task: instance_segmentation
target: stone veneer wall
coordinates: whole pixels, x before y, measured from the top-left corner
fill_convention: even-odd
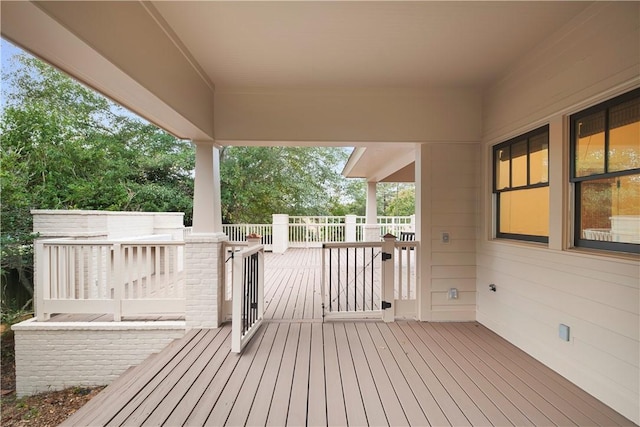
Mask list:
[[[22,396],[74,386],[91,386],[108,385],[130,367],[137,365],[152,354],[160,351],[173,340],[185,336],[185,321],[121,322],[38,322],[32,319],[13,326],[15,333],[16,371],[16,390],[18,397]]]

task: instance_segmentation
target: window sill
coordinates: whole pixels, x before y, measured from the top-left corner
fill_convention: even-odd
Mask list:
[[[625,252],[609,251],[605,250],[577,247],[570,247],[562,252],[575,256],[587,257],[597,259],[607,259],[612,261],[616,261],[632,263],[638,263],[640,260],[640,254],[636,254]]]
[[[640,260],[640,255],[631,253],[611,251],[578,247],[573,247],[560,250],[549,248],[548,244],[544,243],[526,241],[514,240],[501,238],[488,239],[488,243],[495,244],[505,247],[518,247],[523,249],[527,249],[546,252],[551,251],[578,258],[589,258],[599,260],[605,260],[615,262],[620,262],[626,264],[637,264]]]

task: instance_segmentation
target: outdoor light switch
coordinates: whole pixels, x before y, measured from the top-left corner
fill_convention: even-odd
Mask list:
[[[559,327],[559,337],[564,341],[570,342],[570,327],[564,324],[560,324]]]
[[[458,299],[458,292],[457,288],[450,288],[448,292],[448,298],[451,299]]]
[[[441,236],[441,239],[442,243],[446,244],[450,243],[450,234],[447,232],[443,232]]]

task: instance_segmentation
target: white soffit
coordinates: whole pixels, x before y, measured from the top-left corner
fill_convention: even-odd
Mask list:
[[[378,144],[374,146],[355,148],[350,157],[342,172],[345,177],[352,178],[363,178],[373,182],[413,182],[415,177],[406,175],[412,170],[412,166],[415,162],[415,144],[395,143],[390,144]],[[398,172],[403,170],[403,174]]]

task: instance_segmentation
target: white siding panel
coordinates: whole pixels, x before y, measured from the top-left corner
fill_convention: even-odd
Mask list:
[[[486,94],[483,108],[485,140],[520,132],[520,128],[529,126],[533,121],[542,119],[572,106],[591,101],[591,97],[632,80],[638,81],[638,68],[640,64],[640,39],[637,34],[640,15],[638,2],[602,2],[591,7],[536,49],[527,53],[526,57],[514,67]]]
[[[458,293],[458,299],[448,299],[448,292],[432,292],[432,304],[435,306],[457,306],[461,305],[474,306],[475,308],[476,299],[476,295],[475,291],[469,292],[463,291]]]
[[[596,2],[559,32],[531,51],[486,92],[484,104],[484,124],[481,198],[479,202],[482,218],[477,249],[477,317],[479,321],[635,422],[640,424],[640,259],[634,256],[568,249],[561,250],[570,230],[568,166],[568,132],[560,126],[551,126],[550,141],[554,157],[550,159],[550,192],[555,198],[550,211],[552,249],[542,244],[530,244],[491,239],[492,209],[491,180],[492,173],[491,150],[492,145],[547,123],[565,123],[569,115],[640,85],[640,6],[638,2]],[[557,334],[560,322],[571,327],[571,342],[562,341]],[[497,292],[491,292],[488,284],[496,284]],[[559,204],[557,195],[565,198]]]
[[[441,234],[445,232],[449,233],[452,242],[455,240],[472,240],[476,239],[477,229],[474,227],[457,226],[447,225],[441,225],[437,226],[432,226],[432,241],[434,242],[434,251],[436,247],[435,243],[439,243],[441,239]]]
[[[451,253],[470,252],[474,250],[476,245],[476,241],[471,239],[457,239],[452,234],[450,243],[442,243],[438,240],[432,240],[432,250],[435,251],[445,253]]]
[[[451,288],[456,288],[460,291],[476,291],[476,279],[474,278],[465,279],[457,278],[445,278],[443,279],[432,279],[432,291],[445,291]]]
[[[452,189],[453,188],[436,188],[432,189],[432,198],[434,201],[457,200],[461,199],[468,200],[477,200],[478,195],[477,192],[477,183],[475,187],[464,187]]]
[[[432,278],[438,279],[443,278],[476,278],[476,266],[440,266],[434,265],[432,268]]]
[[[475,265],[475,252],[459,252],[455,253],[437,252],[432,252],[432,261],[434,265],[446,266],[449,265]]]
[[[435,321],[444,321],[475,320],[475,305],[476,301],[475,290],[475,250],[477,231],[477,214],[478,210],[477,195],[478,181],[477,177],[479,152],[477,144],[433,144],[431,148],[430,169],[431,241],[423,246],[423,250],[431,250],[430,259],[429,292],[431,292],[431,319]],[[448,288],[457,287],[460,297],[456,300],[448,300],[447,295]],[[444,232],[449,233],[450,243],[441,243],[441,237]]]

